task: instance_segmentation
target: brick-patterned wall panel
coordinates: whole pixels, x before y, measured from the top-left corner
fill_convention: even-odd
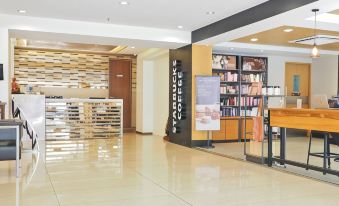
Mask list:
[[[108,79],[109,59],[132,59],[132,88],[136,89],[136,58],[131,56],[123,55],[108,55],[85,53],[78,53],[74,52],[45,50],[30,49],[16,48],[14,58],[14,75],[17,79],[18,84],[22,86],[31,85],[41,87],[77,88],[108,89]]]

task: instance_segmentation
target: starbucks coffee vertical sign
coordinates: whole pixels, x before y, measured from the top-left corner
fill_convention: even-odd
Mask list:
[[[184,74],[182,70],[182,62],[179,60],[173,60],[172,65],[172,117],[172,132],[175,133],[180,133],[180,121],[184,119],[185,118],[184,111],[184,81]]]

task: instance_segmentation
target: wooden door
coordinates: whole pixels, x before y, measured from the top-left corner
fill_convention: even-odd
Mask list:
[[[126,128],[131,128],[131,100],[132,102],[131,96],[132,92],[131,91],[131,66],[132,62],[129,60],[124,60],[112,59],[109,63],[109,97],[112,98],[123,99],[123,127]]]
[[[300,93],[300,97],[306,97],[307,100],[308,98],[308,103],[303,103],[303,107],[305,108],[309,108],[311,92],[310,91],[310,69],[311,65],[306,63],[286,63],[285,68],[285,87],[287,87],[287,96],[291,96],[295,89],[295,82],[299,82],[298,87]],[[296,107],[296,104],[292,105],[288,105],[286,106]]]

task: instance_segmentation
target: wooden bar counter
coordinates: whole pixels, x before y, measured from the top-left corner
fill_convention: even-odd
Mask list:
[[[339,110],[335,109],[269,109],[269,114],[268,116],[269,120],[268,131],[269,135],[268,142],[268,165],[272,167],[273,161],[277,162],[281,164],[287,164],[323,172],[325,174],[327,173],[339,176],[339,171],[332,170],[327,167],[326,158],[328,157],[327,148],[327,144],[330,132],[339,133]],[[320,131],[324,133],[324,147],[323,154],[324,156],[323,167],[319,167],[305,164],[285,159],[286,153],[286,128],[298,129],[302,130],[313,131]],[[273,156],[272,147],[273,138],[272,137],[272,127],[280,127],[281,134],[280,141],[280,156],[278,157]]]

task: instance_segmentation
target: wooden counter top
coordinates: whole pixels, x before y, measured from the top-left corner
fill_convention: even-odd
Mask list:
[[[270,113],[270,122],[271,126],[289,128],[299,129],[306,130],[313,130],[329,132],[339,132],[339,110],[333,109],[269,109]]]

